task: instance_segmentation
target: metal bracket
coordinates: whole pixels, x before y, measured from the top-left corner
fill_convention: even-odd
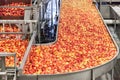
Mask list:
[[[92,68],[91,73],[91,80],[95,80],[94,68],[93,70]]]

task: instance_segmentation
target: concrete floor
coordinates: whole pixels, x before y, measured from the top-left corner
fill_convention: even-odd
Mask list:
[[[112,24],[112,26],[108,26],[109,29],[113,37],[117,44],[120,50],[120,26],[119,28],[120,25],[117,25],[116,30],[115,29],[113,26]],[[120,52],[119,55],[118,55],[116,64],[114,68],[114,80],[120,80]],[[109,79],[108,78],[108,80],[109,80]]]

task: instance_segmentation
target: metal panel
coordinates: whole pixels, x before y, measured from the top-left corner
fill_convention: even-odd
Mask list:
[[[38,80],[36,75],[27,76],[25,75],[21,75],[23,76],[19,76],[18,75],[17,80]]]
[[[110,8],[109,5],[103,5],[100,7],[100,11],[104,19],[105,18],[111,18]]]
[[[120,2],[120,0],[101,0],[103,2]],[[98,3],[100,0],[96,0]]]
[[[113,15],[118,17],[116,18],[120,18],[120,6],[110,6],[112,10],[112,13],[113,11],[115,15]]]
[[[73,73],[69,74],[71,73],[67,74],[63,74],[53,75],[40,75],[38,76],[38,80],[91,80],[91,70],[88,70],[86,71]]]
[[[105,65],[102,66],[98,68],[93,69],[94,71],[95,78],[96,77],[98,77],[106,73],[107,72],[108,72],[114,67],[116,60],[117,59],[114,60],[110,62]]]

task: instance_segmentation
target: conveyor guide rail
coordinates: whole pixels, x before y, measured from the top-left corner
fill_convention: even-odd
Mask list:
[[[5,24],[9,24],[9,26],[13,27],[10,25],[14,24],[20,29],[21,29],[23,33],[29,33],[27,32],[32,33],[33,33],[34,29],[35,31],[37,27],[37,20],[0,20],[0,25],[1,23],[4,28]],[[18,32],[13,32],[16,33]],[[29,28],[29,32],[28,30]],[[0,31],[0,33],[1,33],[1,32]]]
[[[1,68],[0,75],[1,75],[3,80],[7,80],[8,78],[8,76],[13,75],[13,78],[11,79],[16,80],[16,68],[17,68],[16,64],[17,58],[16,57],[16,53],[12,53],[4,52],[0,52],[0,56],[1,60],[0,59],[2,66],[1,64]],[[9,56],[14,57],[14,66],[12,68],[10,65],[10,68],[7,68],[5,62],[5,58],[7,57],[11,57]]]
[[[36,31],[34,31],[30,41],[28,47],[27,48],[24,56],[21,64],[19,68],[19,74],[22,74],[22,71],[26,62],[29,55],[30,50],[33,43],[35,43],[35,41]]]

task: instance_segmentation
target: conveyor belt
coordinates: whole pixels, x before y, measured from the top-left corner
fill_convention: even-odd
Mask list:
[[[115,62],[113,62],[106,67],[106,65],[100,68],[96,68],[91,71],[87,71],[84,70],[93,66],[99,65],[108,59],[105,60],[105,53],[111,53],[109,56],[112,54],[115,55],[114,53],[116,52],[115,46],[112,41],[110,36],[108,33],[107,29],[102,21],[102,19],[99,14],[95,6],[90,3],[92,2],[86,3],[86,1],[84,0],[83,2],[78,0],[70,1],[72,0],[63,0],[60,14],[60,18],[58,34],[58,38],[56,43],[52,45],[37,46],[33,46],[31,53],[27,62],[25,66],[24,73],[27,74],[38,74],[38,79],[41,80],[69,80],[90,80],[90,78],[94,78],[93,79],[102,75],[102,74],[107,72],[111,70],[114,64]],[[82,55],[84,56],[85,55],[84,59],[81,58],[83,57],[81,55],[80,57],[76,54]],[[42,74],[52,74],[50,75],[40,75]],[[45,69],[44,71],[43,67],[45,63]],[[73,71],[79,71],[77,74]],[[52,67],[50,66],[49,65],[49,63],[52,64]],[[80,69],[85,69],[83,70],[85,71],[80,71]],[[80,61],[76,61],[80,59],[82,59],[82,60]],[[72,67],[71,62],[74,65]],[[50,69],[48,69],[48,65],[50,67]],[[52,68],[54,67],[55,65],[55,68],[53,70]],[[75,69],[72,69],[73,67],[74,66]],[[113,50],[113,53],[110,51]],[[44,62],[41,60],[44,59]],[[35,66],[35,68],[31,67],[34,66]],[[72,58],[70,58],[71,56],[72,54]],[[38,59],[35,57],[39,57]],[[56,64],[60,64],[59,66]],[[102,58],[103,60],[103,61],[101,60]],[[85,77],[83,76],[84,74],[85,76]],[[38,54],[36,53],[39,52]],[[42,55],[44,56],[39,56]],[[47,56],[50,55],[52,56]],[[69,58],[69,63],[68,61]],[[98,62],[93,62],[96,61]],[[92,59],[91,57],[92,55]],[[47,65],[46,63],[47,61]],[[37,67],[36,65],[37,63]],[[70,71],[69,69],[70,67]],[[65,68],[65,72],[64,70]],[[47,69],[47,73],[46,71]],[[72,72],[72,76],[71,74]]]

